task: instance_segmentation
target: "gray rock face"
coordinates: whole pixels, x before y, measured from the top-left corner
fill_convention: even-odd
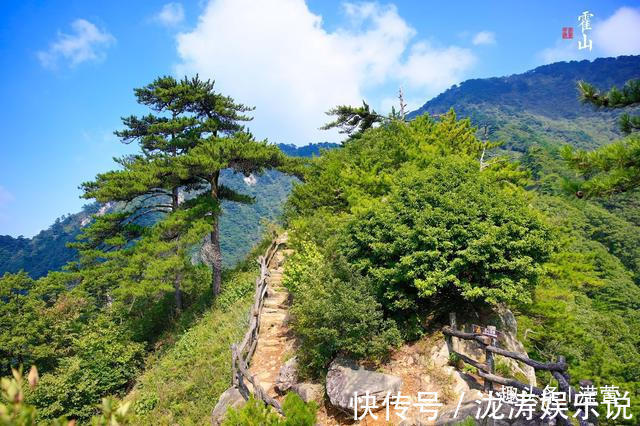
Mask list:
[[[369,395],[376,395],[377,403],[381,408],[381,403],[388,392],[395,394],[399,391],[402,385],[402,381],[399,377],[367,370],[358,366],[355,362],[338,356],[330,365],[326,379],[326,392],[332,405],[346,413],[353,414],[354,409],[352,404],[355,391],[358,395],[358,407],[363,406],[365,402],[363,397],[368,390]]]
[[[527,355],[525,347],[517,338],[517,322],[512,312],[508,309],[504,308],[500,308],[498,311],[499,316],[504,328],[504,332],[500,341],[501,346],[508,351],[516,352]],[[530,385],[537,386],[537,382],[535,374],[535,370],[531,367],[525,364],[509,358],[504,358],[513,372],[517,372],[522,374],[527,377]]]
[[[246,401],[239,391],[236,387],[231,387],[222,393],[211,415],[211,424],[214,426],[219,426],[223,421],[227,411],[228,407],[238,408],[244,405]]]
[[[280,369],[278,377],[276,378],[275,387],[277,391],[282,393],[292,388],[294,384],[296,384],[298,376],[298,368],[297,357],[293,357],[286,362]]]
[[[292,390],[300,396],[302,400],[306,403],[313,401],[319,404],[323,401],[324,391],[322,384],[304,383],[298,383],[292,386]]]

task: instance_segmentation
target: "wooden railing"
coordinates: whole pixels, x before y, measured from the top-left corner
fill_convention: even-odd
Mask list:
[[[449,352],[460,358],[464,362],[473,366],[478,370],[478,375],[484,379],[484,391],[493,391],[493,383],[514,387],[521,390],[525,390],[537,395],[543,395],[543,389],[522,383],[516,380],[495,375],[494,354],[514,359],[532,367],[536,370],[549,371],[558,383],[560,391],[566,393],[569,407],[576,411],[574,404],[576,391],[570,385],[570,377],[567,371],[568,366],[563,356],[559,356],[557,362],[542,363],[531,359],[520,353],[512,352],[498,347],[495,338],[482,333],[469,333],[457,330],[456,326],[455,313],[450,316],[451,326],[446,326],[441,330],[445,336]],[[482,363],[454,350],[453,337],[477,342],[484,350],[486,362]],[[580,426],[587,426],[588,422],[579,415],[578,419]],[[558,417],[558,425],[563,424],[564,419]]]
[[[269,275],[269,265],[281,243],[276,238],[269,246],[264,255],[257,258],[260,265],[260,272],[259,276],[256,280],[256,287],[254,301],[250,311],[249,327],[242,341],[238,344],[232,344],[231,348],[232,354],[232,385],[236,386],[245,399],[248,399],[250,394],[253,393],[255,398],[259,399],[275,408],[278,412],[282,414],[282,410],[278,401],[268,395],[262,387],[257,379],[249,373],[249,365],[257,346],[260,327],[260,320],[265,297],[267,292],[267,278]],[[251,384],[252,390],[246,385],[245,379]]]

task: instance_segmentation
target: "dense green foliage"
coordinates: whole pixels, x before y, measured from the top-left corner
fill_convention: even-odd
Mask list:
[[[2,378],[0,385],[0,426],[33,426],[37,425],[46,426],[71,426],[75,424],[64,416],[46,421],[38,421],[39,414],[34,406],[24,402],[25,392],[25,383],[32,390],[38,387],[39,378],[37,369],[33,365],[26,381],[19,370],[12,370],[12,378]],[[103,398],[101,407],[102,413],[91,418],[91,424],[95,426],[119,426],[129,424],[129,403],[119,404],[112,398]]]
[[[527,302],[540,270],[540,264],[547,259],[550,248],[548,233],[539,218],[528,209],[526,196],[519,190],[502,189],[491,174],[481,172],[477,162],[456,158],[444,157],[435,160],[424,170],[409,170],[397,176],[384,202],[377,204],[358,214],[347,225],[347,239],[340,249],[358,271],[379,285],[376,292],[387,310],[400,312],[405,317],[420,310],[418,306],[431,300],[442,304],[460,298],[471,301],[485,301],[491,303]]]
[[[363,278],[351,273],[340,265],[332,265],[313,242],[303,242],[298,250],[286,264],[284,283],[294,296],[295,303],[291,310],[293,326],[304,350],[299,353],[299,364],[302,374],[312,376],[318,374],[339,350],[346,355],[357,358],[381,359],[385,357],[389,347],[397,346],[401,341],[400,334],[394,322],[384,320],[382,306],[374,296],[371,283]]]
[[[573,175],[558,146],[542,142],[528,149],[520,162],[530,176],[505,159],[493,157],[484,168],[478,158],[487,142],[479,141],[467,123],[447,114],[437,122],[421,116],[407,125],[397,121],[366,132],[337,150],[327,152],[310,165],[304,184],[296,185],[286,210],[297,252],[285,267],[285,283],[293,292],[293,328],[302,340],[299,355],[304,367],[317,372],[338,352],[361,358],[378,359],[398,341],[373,338],[398,329],[404,339],[414,339],[450,310],[482,309],[496,303],[506,305],[517,313],[520,337],[533,358],[545,361],[566,355],[573,380],[591,379],[598,385],[615,384],[632,394],[632,406],[637,414],[640,349],[640,319],[638,197],[636,191],[606,199],[581,200],[564,195]],[[377,319],[373,324],[361,321],[364,316]],[[549,383],[550,377],[540,374],[541,383]],[[368,311],[357,302],[367,299]]]
[[[339,351],[360,358],[378,358],[399,341],[398,329],[405,338],[414,338],[422,333],[421,321],[427,314],[462,304],[527,302],[552,248],[547,227],[537,213],[528,209],[529,199],[522,187],[524,174],[507,161],[480,162],[487,142],[478,140],[468,120],[458,120],[451,111],[438,121],[422,116],[409,123],[396,120],[365,132],[356,139],[349,140],[342,148],[326,152],[311,164],[303,184],[295,186],[286,209],[299,252],[287,266],[285,281],[294,294],[293,326],[301,341],[300,355],[303,367],[317,372]]]
[[[238,409],[230,408],[222,426],[312,426],[316,424],[316,417],[317,405],[313,402],[306,404],[296,393],[288,393],[284,399],[282,407],[284,418],[279,416],[269,407],[264,405],[263,401],[259,401],[251,397],[243,407]]]
[[[640,295],[638,270],[639,250],[638,192],[631,192],[604,199],[579,200],[572,196],[564,196],[563,181],[573,173],[562,159],[558,148],[537,147],[525,155],[523,163],[533,171],[534,188],[545,195],[536,196],[535,206],[544,212],[555,232],[559,248],[547,264],[531,304],[520,305],[518,318],[520,336],[532,357],[540,359],[552,359],[561,353],[569,360],[571,376],[576,379],[591,379],[598,385],[615,384],[630,392],[635,417],[637,416],[639,379],[640,339],[639,311]],[[540,379],[545,383],[550,379],[543,375]]]

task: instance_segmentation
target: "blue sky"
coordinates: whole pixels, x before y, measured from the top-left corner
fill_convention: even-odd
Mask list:
[[[65,213],[76,212],[86,201],[80,199],[78,185],[113,167],[112,158],[136,150],[118,142],[111,132],[120,127],[120,116],[146,112],[135,103],[132,89],[151,82],[158,75],[198,74],[215,79],[218,89],[242,102],[257,106],[250,128],[258,138],[301,145],[316,141],[340,139],[336,133],[324,133],[316,129],[326,120],[322,112],[338,103],[353,103],[364,97],[379,111],[388,112],[401,85],[411,108],[417,107],[451,85],[467,79],[519,73],[548,62],[640,53],[640,9],[635,1],[487,1],[403,1],[371,3],[310,0],[222,0],[183,2],[151,1],[26,1],[2,2],[0,9],[0,78],[2,141],[0,147],[0,234],[32,236]],[[580,37],[577,18],[585,9],[593,13],[593,51],[577,50],[577,40],[561,40],[561,27],[572,26]]]

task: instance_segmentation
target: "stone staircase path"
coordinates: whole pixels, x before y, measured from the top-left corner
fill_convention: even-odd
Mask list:
[[[258,343],[249,368],[250,373],[256,377],[267,394],[277,399],[281,399],[273,386],[275,382],[281,367],[294,350],[294,339],[288,325],[289,293],[282,285],[283,271],[283,264],[286,257],[290,255],[292,250],[281,247],[274,256],[269,265],[269,275],[267,279],[267,292],[262,310]],[[285,233],[279,240],[284,247],[286,245],[287,237]]]

